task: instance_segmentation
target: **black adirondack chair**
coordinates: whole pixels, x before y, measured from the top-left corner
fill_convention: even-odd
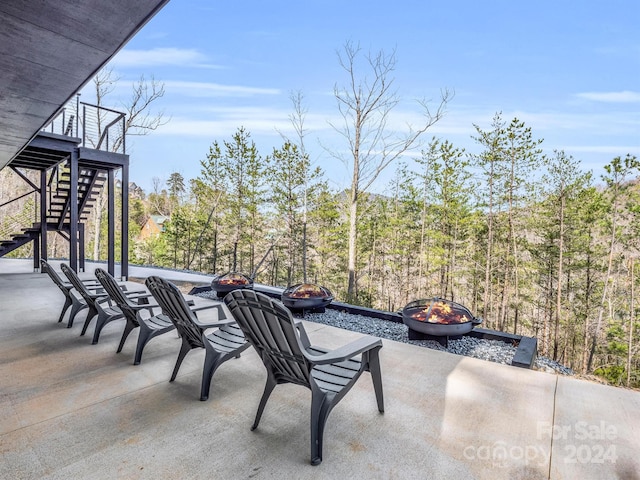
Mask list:
[[[95,274],[100,283],[113,302],[117,305],[122,312],[126,320],[125,328],[116,353],[121,352],[127,338],[134,329],[140,328],[134,359],[134,365],[140,364],[143,351],[145,346],[152,338],[175,329],[175,327],[168,317],[162,313],[154,314],[153,308],[159,309],[158,304],[151,304],[147,301],[151,294],[138,295],[134,298],[129,297],[122,291],[117,282],[109,273],[99,268],[95,270]],[[148,311],[148,317],[143,311]]]
[[[252,290],[237,290],[225,295],[224,300],[247,339],[257,351],[267,370],[267,380],[252,429],[257,428],[268,398],[277,384],[292,383],[307,387],[312,391],[311,418],[311,465],[319,465],[322,459],[324,429],[329,413],[347,393],[364,371],[370,371],[372,378],[379,412],[384,412],[383,393],[379,357],[382,341],[376,338],[364,337],[332,351],[312,346],[302,324],[295,322],[290,311],[280,302]]]
[[[89,309],[81,332],[82,337],[85,333],[92,319],[97,316],[96,324],[92,341],[92,344],[97,344],[99,339],[100,334],[105,325],[112,321],[123,318],[124,314],[118,307],[109,304],[110,299],[108,295],[102,288],[98,291],[88,289],[82,282],[75,272],[71,269],[69,265],[63,263],[61,266],[62,271],[76,290],[82,297],[86,303]]]
[[[41,270],[48,275],[57,287],[61,290],[65,297],[65,303],[61,311],[58,321],[58,323],[62,322],[65,314],[69,307],[71,308],[67,322],[67,328],[71,328],[76,315],[80,311],[88,307],[84,299],[73,294],[72,291],[74,287],[71,283],[63,281],[62,279],[51,265],[46,260],[41,260]]]
[[[249,347],[242,332],[233,320],[223,320],[212,323],[201,323],[196,315],[197,308],[190,308],[178,288],[170,282],[157,276],[152,276],[147,278],[145,283],[164,313],[174,324],[182,340],[182,345],[170,381],[175,380],[181,364],[188,352],[195,348],[205,348],[205,361],[203,370],[200,400],[208,400],[212,376],[221,364],[234,357],[239,357],[242,351]],[[206,329],[218,327],[212,334],[206,334]],[[219,307],[219,313],[223,310]]]

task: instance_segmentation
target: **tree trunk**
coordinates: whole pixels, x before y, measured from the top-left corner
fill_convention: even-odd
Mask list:
[[[213,249],[212,270],[212,274],[216,274],[218,270],[217,266],[218,260],[218,234],[217,225],[215,231],[214,229],[213,242]]]
[[[347,302],[354,302],[357,297],[356,272],[357,228],[358,198],[358,188],[357,181],[358,175],[357,162],[354,163],[354,173],[351,191],[350,204],[349,224],[348,245],[348,277]]]
[[[101,236],[101,224],[103,216],[104,207],[105,199],[105,191],[103,187],[98,195],[96,203],[94,207],[95,216],[94,217],[94,239],[93,258],[96,262],[100,260],[99,254],[100,250]]]
[[[307,275],[307,228],[306,211],[305,212],[305,218],[303,223],[302,238],[302,260],[303,278],[303,282],[306,283],[308,282]],[[304,209],[306,210],[306,205]]]
[[[489,310],[491,278],[490,279],[492,265],[493,233],[493,185],[494,173],[493,162],[491,165],[489,179],[489,202],[487,216],[487,246],[485,272],[485,279],[483,305],[483,315],[488,324],[492,324],[489,318]]]
[[[598,315],[594,331],[592,336],[591,343],[587,365],[586,373],[591,373],[594,358],[600,334],[604,312],[604,306],[609,290],[609,286],[611,279],[614,251],[617,223],[617,205],[614,201],[612,216],[612,225],[609,249],[607,269],[601,302],[598,311]]]
[[[559,246],[558,263],[557,280],[556,303],[556,308],[554,332],[554,345],[553,356],[554,360],[558,360],[558,338],[561,319],[561,303],[562,287],[563,265],[564,235],[564,210],[565,196],[562,192],[560,202],[560,215]]]
[[[423,298],[423,288],[425,284],[424,273],[424,261],[425,249],[426,209],[427,205],[426,194],[426,186],[425,184],[424,196],[422,205],[421,218],[421,227],[420,244],[419,253],[418,284],[418,298]]]
[[[587,372],[588,360],[588,353],[590,321],[589,322],[590,314],[590,301],[589,303],[592,280],[591,275],[591,254],[588,252],[586,262],[586,270],[585,274],[586,278],[585,291],[585,321],[584,330],[583,349],[582,370],[583,374]],[[591,231],[590,235],[589,248],[591,245]]]
[[[238,241],[234,242],[233,250],[232,263],[232,271],[237,271],[237,257]]]
[[[635,280],[634,269],[635,261],[632,257],[630,261],[631,265],[630,272],[631,279],[630,296],[630,320],[628,340],[627,365],[627,372],[626,385],[628,389],[630,387],[632,360],[632,345],[635,316]]]

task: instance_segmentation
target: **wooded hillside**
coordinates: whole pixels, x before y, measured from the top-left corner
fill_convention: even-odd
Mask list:
[[[594,373],[617,385],[640,387],[639,339],[636,315],[640,214],[638,179],[640,164],[634,156],[611,158],[601,179],[581,169],[579,162],[559,151],[550,156],[542,155],[541,142],[518,118],[506,123],[498,113],[488,131],[477,127],[475,138],[481,154],[471,155],[445,140],[433,139],[410,164],[399,164],[384,191],[359,198],[355,303],[394,312],[416,298],[441,296],[467,305],[490,328],[539,338],[539,352],[583,373]],[[237,271],[256,274],[256,282],[285,286],[307,280],[330,288],[339,300],[347,299],[348,192],[332,190],[326,182],[327,173],[313,167],[300,146],[287,141],[269,153],[258,152],[249,133],[240,127],[230,140],[214,141],[201,164],[201,175],[189,181],[176,172],[165,182],[156,179],[154,192],[133,191],[130,202],[131,262],[214,273]],[[150,215],[168,216],[163,234],[142,240],[135,238]],[[61,257],[58,243],[51,244]]]

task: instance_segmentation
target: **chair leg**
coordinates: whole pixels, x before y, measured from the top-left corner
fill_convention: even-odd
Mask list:
[[[174,381],[176,377],[182,362],[184,359],[187,353],[191,350],[191,346],[183,339],[181,349],[171,377],[170,382]]]
[[[73,301],[72,299],[73,305],[71,311],[68,318],[67,324],[67,328],[71,328],[73,324],[74,320],[76,316],[82,309],[87,308],[87,305],[81,302],[74,297]]]
[[[379,349],[377,348],[366,353],[368,356],[368,368],[371,375],[375,393],[379,412],[384,413],[384,404],[382,382],[381,372],[379,358]]]
[[[58,321],[58,323],[61,323],[65,314],[67,310],[72,304],[72,300],[70,296],[65,297],[65,303],[61,311]]]
[[[311,422],[311,465],[319,465],[322,461],[324,428],[328,417],[333,405],[327,395],[319,391],[312,391]]]
[[[154,337],[157,331],[151,330],[142,326],[143,324],[141,323],[135,355],[134,360],[134,365],[138,365],[141,363],[141,359],[144,348],[149,341]]]
[[[204,364],[201,388],[201,393],[200,400],[205,401],[208,399],[212,377],[216,370],[222,362],[222,355],[211,348],[206,348],[205,362]]]
[[[277,382],[273,376],[269,373],[261,400],[258,409],[254,422],[251,428],[252,431],[256,429],[258,426],[265,407],[268,399],[273,390],[277,384]]]
[[[98,313],[95,307],[94,306],[90,306],[87,315],[86,319],[81,332],[81,336],[84,336],[89,325],[91,321]]]
[[[104,312],[105,311],[100,310],[97,317],[96,324],[92,341],[92,344],[98,344],[100,334],[105,325],[111,320],[116,319]]]
[[[137,326],[138,325],[133,324],[131,321],[127,320],[123,334],[117,350],[117,354],[121,352],[125,342],[129,335]]]

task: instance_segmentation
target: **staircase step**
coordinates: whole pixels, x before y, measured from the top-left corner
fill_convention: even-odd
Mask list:
[[[69,184],[62,186],[63,188],[59,188],[61,187],[59,184],[58,187],[57,192],[62,193],[67,193],[70,191]],[[80,191],[84,191],[88,189],[88,184],[78,183],[78,190]]]
[[[79,176],[85,176],[83,177],[92,176],[95,174],[95,170],[89,169],[84,169],[84,168],[79,171]],[[70,177],[70,172],[68,170],[60,172],[59,179],[67,179],[67,181]],[[98,176],[107,176],[107,174],[101,171],[98,174]]]
[[[47,223],[57,225],[60,221],[61,220],[61,216],[50,215],[48,216],[47,217]],[[88,213],[83,213],[79,215],[78,220],[81,221],[85,221],[89,219],[89,213],[87,212]],[[69,214],[67,212],[63,218],[64,221],[67,222],[70,220]]]
[[[79,183],[89,183],[93,181],[102,183],[106,183],[108,176],[95,176],[92,174],[88,174],[86,175],[81,175],[77,178]],[[58,185],[70,185],[70,178],[60,178],[56,181]]]

